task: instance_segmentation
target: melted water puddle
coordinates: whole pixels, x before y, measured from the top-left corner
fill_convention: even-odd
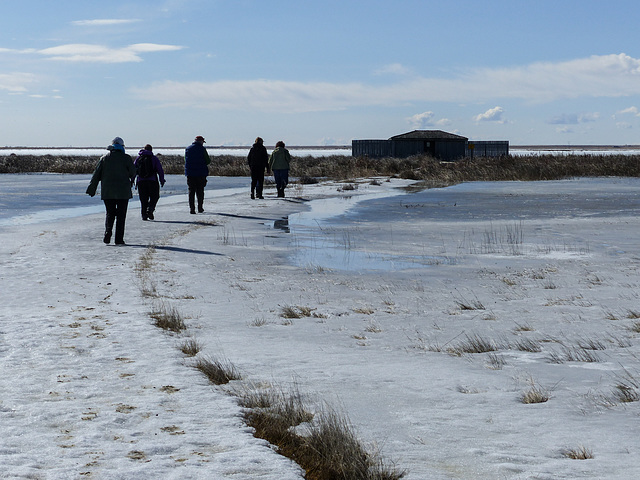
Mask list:
[[[354,221],[345,221],[344,214],[357,212],[358,202],[400,195],[405,193],[391,191],[386,193],[337,197],[311,201],[311,211],[294,214],[285,219],[274,222],[274,228],[282,229],[293,235],[293,250],[289,258],[294,265],[304,268],[350,271],[399,271],[452,262],[452,258],[421,255],[405,255],[385,252],[381,253],[370,250],[367,245],[367,236],[360,233]],[[366,218],[360,217],[357,222],[367,222]]]

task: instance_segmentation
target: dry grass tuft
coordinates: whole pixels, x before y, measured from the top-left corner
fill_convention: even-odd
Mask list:
[[[306,471],[308,479],[326,480],[335,479],[376,480],[393,480],[402,478],[406,473],[394,469],[390,470],[384,466],[378,455],[371,455],[363,449],[346,417],[330,409],[325,409],[310,427],[304,443]]]
[[[297,307],[289,306],[285,306],[283,307],[282,308],[281,317],[282,317],[286,319],[298,319],[303,317],[303,315],[295,308]]]
[[[295,385],[288,392],[271,388],[267,389],[251,388],[235,393],[238,397],[240,405],[247,409],[244,416],[248,425],[254,428],[256,437],[264,439],[278,448],[279,453],[292,459],[306,471],[305,479],[313,480],[353,479],[358,480],[396,480],[402,478],[404,473],[386,467],[378,455],[368,453],[361,445],[345,417],[330,409],[325,410],[315,416],[306,408],[304,399]]]
[[[447,350],[450,354],[461,355],[464,353],[484,353],[496,351],[498,348],[494,342],[477,334],[472,336],[466,335],[466,340]]]
[[[525,338],[526,339],[521,339],[517,340],[513,346],[519,351],[523,351],[535,353],[541,352],[542,348],[539,341],[529,339]]]
[[[241,377],[235,366],[227,360],[221,359],[199,358],[194,365],[194,367],[204,373],[211,383],[218,385],[226,384],[234,380],[240,380]]]
[[[194,339],[187,339],[179,346],[179,350],[184,354],[190,357],[196,356],[200,352],[202,348],[200,344]]]
[[[544,403],[548,401],[550,397],[547,391],[537,386],[532,384],[530,388],[521,395],[520,401],[525,404],[531,404]]]
[[[181,332],[187,328],[179,311],[174,307],[168,307],[166,304],[162,303],[148,315],[155,320],[154,325],[161,329],[177,333]]]
[[[618,403],[631,403],[640,400],[640,396],[638,393],[637,386],[631,385],[624,382],[620,382],[614,386],[612,394],[612,401]]]
[[[360,307],[352,309],[355,314],[356,313],[368,315],[375,313],[375,311],[373,308],[367,307]]]
[[[488,361],[487,366],[491,369],[496,370],[500,370],[506,365],[506,361],[503,355],[497,355],[493,353],[488,353],[487,357]]]
[[[591,450],[583,446],[579,446],[578,448],[567,448],[562,450],[561,453],[564,457],[571,459],[578,460],[585,460],[594,458],[593,454]]]
[[[288,319],[297,319],[305,317],[311,317],[315,309],[313,308],[302,306],[282,306],[281,317]]]

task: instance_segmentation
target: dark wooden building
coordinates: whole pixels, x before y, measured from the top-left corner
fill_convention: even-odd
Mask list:
[[[387,140],[352,140],[352,153],[354,157],[360,156],[404,158],[414,155],[426,154],[443,161],[451,161],[471,156],[498,156],[508,154],[508,142],[469,142],[468,138],[439,130],[414,130],[414,131],[392,137]]]

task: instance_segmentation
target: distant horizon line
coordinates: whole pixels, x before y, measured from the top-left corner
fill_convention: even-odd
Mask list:
[[[580,145],[544,144],[524,144],[522,145],[509,145],[509,149],[541,149],[563,150],[586,149],[594,150],[605,149],[640,149],[640,144],[623,144],[619,145],[611,144]],[[0,146],[0,150],[43,150],[47,149],[60,150],[64,149],[81,150],[97,150],[106,149],[106,147],[100,146]],[[351,149],[352,145],[289,145],[285,148],[292,149],[299,149],[336,150]],[[249,149],[252,145],[206,145],[206,149]],[[154,146],[154,150],[165,149],[182,149],[187,146]],[[126,147],[130,149],[143,148],[143,146]],[[276,146],[270,146],[266,145],[267,148],[273,148]]]

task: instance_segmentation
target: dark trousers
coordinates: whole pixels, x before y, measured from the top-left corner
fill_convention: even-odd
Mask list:
[[[263,193],[264,177],[264,168],[251,168],[251,193],[256,193],[258,197],[261,197]]]
[[[143,218],[146,219],[150,213],[152,214],[155,210],[160,194],[160,187],[159,182],[151,180],[147,181],[140,181],[137,185],[139,197],[141,205],[141,213]]]
[[[288,177],[289,169],[278,169],[273,171],[274,179],[275,181],[279,197],[284,197],[284,190],[288,183]]]
[[[189,201],[189,205],[192,212],[195,211],[195,201],[197,196],[198,207],[198,211],[203,212],[204,194],[204,189],[207,183],[207,178],[198,176],[188,176],[187,179]]]
[[[114,222],[116,227],[115,234],[115,243],[124,243],[124,236],[126,216],[129,200],[130,199],[105,199],[104,202],[106,210],[105,231],[105,243],[109,242],[112,234]]]

